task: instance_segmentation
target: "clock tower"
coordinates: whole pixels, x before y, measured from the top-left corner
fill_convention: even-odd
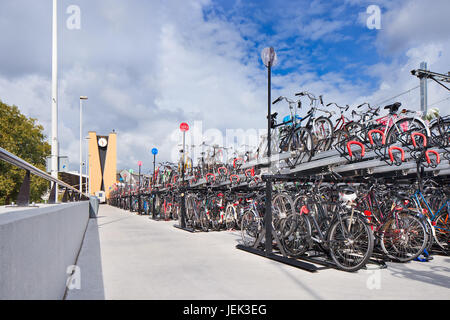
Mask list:
[[[104,191],[108,198],[110,188],[116,181],[116,133],[111,133],[107,136],[101,135],[97,135],[97,133],[91,131],[89,134],[89,170],[90,192],[92,196],[98,191]]]

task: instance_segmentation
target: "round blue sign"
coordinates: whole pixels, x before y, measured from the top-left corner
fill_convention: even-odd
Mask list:
[[[153,148],[152,150],[152,154],[155,155],[159,154],[158,153],[158,149],[157,148]]]

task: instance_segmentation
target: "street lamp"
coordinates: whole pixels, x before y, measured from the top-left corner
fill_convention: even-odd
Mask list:
[[[186,123],[181,123],[180,125],[180,129],[183,133],[183,145],[182,154],[183,152],[182,159],[181,167],[182,173],[181,171],[182,177],[182,187],[181,192],[182,190],[181,197],[181,228],[186,228],[186,216],[185,199],[184,178],[185,172],[184,174],[185,158],[185,135],[186,133],[189,129],[189,125]]]
[[[85,193],[87,193],[89,197],[90,195],[90,188],[88,188],[88,184],[90,184],[90,181],[88,181],[89,177],[88,166],[88,161],[90,156],[89,153],[89,141],[90,139],[88,135],[87,137],[85,137],[86,144],[86,148],[85,165],[85,177],[86,175],[85,182]]]
[[[154,158],[153,165],[153,177],[152,182],[153,180],[153,186],[155,183],[155,178],[156,180],[155,171],[156,155],[158,154],[158,150],[157,148],[153,148],[151,151],[151,154],[152,152]]]
[[[52,106],[51,113],[52,117],[51,154],[51,173],[54,178],[58,179],[58,162],[59,158],[58,141],[58,72],[58,29],[57,0],[53,0],[52,30]],[[53,187],[55,191],[55,199],[49,199],[49,203],[58,203],[58,184],[54,182]]]
[[[153,148],[151,151],[153,155],[154,160],[153,163],[153,176],[152,183],[153,187],[156,185],[156,170],[155,172],[156,155],[158,154],[158,150],[157,148]],[[153,188],[152,190],[152,218],[155,219],[155,204],[156,196],[153,192]]]
[[[271,148],[271,128],[272,124],[271,109],[271,68],[277,64],[277,56],[273,47],[269,47],[262,50],[261,57],[264,64],[268,70],[268,113],[267,117],[268,121],[267,130],[268,130],[267,139],[267,152],[268,162],[270,166]],[[266,182],[266,201],[265,224],[265,249],[266,255],[272,254],[272,209],[271,205],[272,193],[272,183],[269,179]]]
[[[88,97],[84,96],[80,96],[80,140],[79,144],[80,150],[80,183],[79,187],[80,191],[80,195],[82,192],[82,168],[83,164],[82,157],[82,101],[84,100],[88,100]]]

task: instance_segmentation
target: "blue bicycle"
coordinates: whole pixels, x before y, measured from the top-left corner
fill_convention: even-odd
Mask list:
[[[448,254],[449,253],[450,235],[450,190],[447,190],[433,181],[428,182],[434,184],[433,186],[429,186],[426,188],[425,195],[419,190],[421,189],[416,190],[412,198],[416,207],[417,211],[425,217],[429,228],[437,245]]]

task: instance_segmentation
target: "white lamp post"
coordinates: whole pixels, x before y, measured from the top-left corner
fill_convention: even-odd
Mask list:
[[[52,32],[52,114],[52,129],[51,152],[51,174],[54,178],[58,179],[58,160],[59,156],[58,143],[58,87],[57,83],[58,71],[58,49],[57,36],[58,35],[57,28],[57,0],[53,0],[53,9]],[[58,199],[58,185],[54,184],[55,193],[55,197],[54,202],[57,203]],[[49,199],[49,202],[52,203],[54,199]]]
[[[89,150],[89,141],[90,139],[88,135],[86,138],[85,136],[86,144],[86,148],[85,165],[85,173],[86,177],[85,182],[85,192],[89,194],[87,195],[91,195],[88,192],[88,181],[89,177],[88,170]]]
[[[80,143],[79,141],[80,147],[80,181],[79,185],[80,193],[82,193],[82,168],[83,164],[82,155],[82,101],[88,99],[88,97],[84,96],[80,96]]]

